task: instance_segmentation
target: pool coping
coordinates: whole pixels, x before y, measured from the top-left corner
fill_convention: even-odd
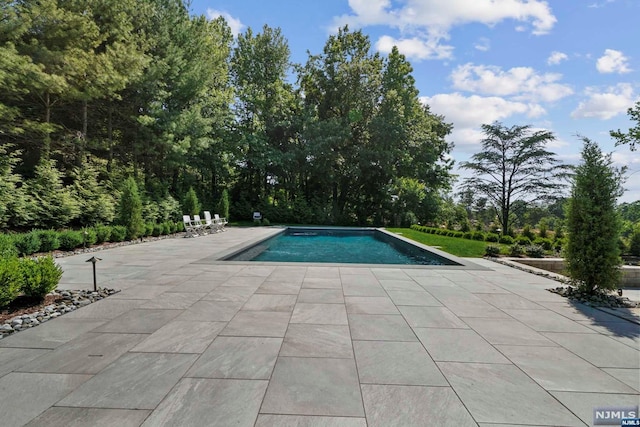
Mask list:
[[[295,266],[302,264],[298,262],[255,261],[239,260],[236,261],[228,259],[247,249],[270,239],[290,228],[314,230],[323,229],[357,230],[378,231],[386,235],[422,249],[459,264],[460,265],[433,265],[389,264],[347,263],[305,262],[303,263],[313,266],[322,266],[333,267],[340,266],[363,267],[403,268],[414,269],[440,269],[463,270],[488,270],[488,268],[459,257],[453,255],[431,246],[426,245],[407,238],[399,234],[391,232],[382,227],[356,227],[334,226],[269,226],[275,231],[271,234],[247,241],[241,244],[232,247],[224,251],[212,256],[203,258],[193,262],[193,264],[225,264],[230,265],[251,263],[251,265]]]

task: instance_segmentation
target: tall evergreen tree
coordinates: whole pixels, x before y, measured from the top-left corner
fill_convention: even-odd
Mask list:
[[[618,244],[621,224],[616,208],[616,200],[622,193],[621,177],[624,170],[615,169],[610,155],[604,155],[598,145],[587,138],[583,138],[582,162],[576,169],[567,214],[568,243],[565,249],[565,254],[569,275],[583,289],[591,293],[599,289],[615,289],[619,286],[621,258]]]

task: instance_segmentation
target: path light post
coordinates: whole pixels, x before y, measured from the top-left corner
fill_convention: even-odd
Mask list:
[[[96,270],[96,263],[99,261],[101,261],[101,259],[94,256],[91,257],[91,258],[86,261],[87,262],[92,262],[93,272],[93,281],[94,291],[97,292]]]

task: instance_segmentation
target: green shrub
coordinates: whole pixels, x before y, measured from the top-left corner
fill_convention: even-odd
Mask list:
[[[145,225],[145,236],[151,236],[153,233],[155,224],[152,222],[147,222]]]
[[[510,245],[514,243],[514,239],[512,236],[506,235],[501,235],[499,241],[501,243]]]
[[[14,235],[6,234],[0,234],[0,258],[3,258],[13,256],[17,256],[18,254],[17,247],[16,249]]]
[[[574,169],[573,184],[567,210],[567,232],[569,239],[564,251],[568,275],[584,292],[593,293],[600,289],[615,289],[619,287],[621,274],[620,267],[622,263],[619,244],[621,225],[620,216],[617,210],[617,198],[623,194],[622,184],[624,171],[614,167],[611,154],[604,155],[598,144],[583,137],[582,163]]]
[[[15,242],[15,245],[18,251],[21,256],[25,256],[33,254],[40,250],[40,239],[37,231],[32,231],[30,232],[17,235]]]
[[[162,234],[163,226],[160,224],[154,224],[152,235],[155,237],[157,237],[161,235]]]
[[[522,236],[527,237],[531,242],[536,237],[534,234],[531,230],[531,228],[529,224],[526,224],[523,229],[522,232]]]
[[[22,278],[20,270],[20,264],[16,255],[11,256],[6,256],[0,257],[0,307],[4,307],[10,303],[19,295],[22,282]]]
[[[470,240],[472,240],[473,236],[473,232],[464,232],[463,234],[463,238]]]
[[[500,247],[495,245],[487,245],[485,248],[485,256],[493,257],[497,257],[500,253]]]
[[[629,253],[634,256],[640,256],[640,224],[639,224],[634,227],[634,228],[633,232],[630,237],[629,242]]]
[[[106,225],[100,224],[95,227],[96,235],[96,243],[100,244],[106,242],[108,242],[111,236],[111,227]]]
[[[97,233],[95,229],[91,227],[87,227],[82,230],[83,236],[83,245],[87,247],[89,247],[96,244],[97,242]]]
[[[200,204],[198,198],[194,189],[191,187],[185,196],[182,205],[184,215],[188,214],[192,216],[200,214]]]
[[[126,237],[131,240],[138,238],[145,231],[145,224],[142,217],[142,203],[136,181],[130,176],[125,182],[120,201],[119,218],[119,223],[127,228]]]
[[[83,245],[84,239],[83,233],[81,231],[71,230],[66,230],[59,233],[60,249],[67,251],[70,251],[74,249]]]
[[[111,229],[111,239],[109,239],[113,242],[121,242],[125,240],[127,233],[127,229],[126,227],[121,225],[116,225],[118,226],[113,226]]]
[[[523,235],[520,236],[519,236],[515,239],[515,243],[516,243],[522,246],[530,245],[531,243],[531,239]]]
[[[510,256],[514,257],[518,257],[524,254],[524,250],[525,250],[523,246],[517,243],[512,245],[509,248],[509,252]]]
[[[312,215],[308,205],[303,197],[299,197],[294,200],[293,209],[295,213],[297,218],[304,223],[310,220]],[[229,211],[230,207],[228,191],[225,188],[222,192],[220,199],[217,206],[217,211],[221,217],[229,220]]]
[[[271,225],[270,224],[270,222],[267,218],[263,218],[262,223],[262,225],[267,226]]]
[[[170,222],[166,222],[162,223],[162,234],[164,235],[168,235],[172,233],[173,224]]]
[[[488,233],[485,240],[488,242],[499,242],[500,238],[501,237],[497,234],[492,233]]]
[[[539,238],[534,239],[533,244],[536,245],[543,247],[543,249],[548,251],[553,249],[553,242],[551,239],[538,237]]]
[[[472,235],[472,239],[475,240],[480,241],[484,241],[485,239],[485,233],[479,231],[475,231]]]
[[[37,234],[40,240],[40,252],[50,252],[55,250],[59,248],[60,244],[58,234],[55,230],[38,230]]]
[[[527,256],[534,258],[542,258],[544,254],[544,250],[543,247],[535,244],[533,244],[525,247],[525,252]]]
[[[24,294],[31,297],[42,298],[51,291],[56,288],[62,276],[62,268],[56,264],[51,256],[47,256],[34,259],[25,258],[20,261],[21,283],[21,289]]]

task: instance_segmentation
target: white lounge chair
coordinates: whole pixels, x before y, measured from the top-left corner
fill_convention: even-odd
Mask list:
[[[196,237],[200,234],[199,231],[201,227],[201,225],[196,224],[195,221],[192,221],[189,215],[183,215],[183,222],[186,233],[186,237]]]
[[[253,214],[253,218],[254,222],[258,222],[262,220],[262,216],[260,212],[254,212]]]
[[[194,215],[193,218],[193,222],[200,235],[205,235],[208,233],[207,232],[206,228],[199,215]]]
[[[222,225],[218,222],[212,219],[211,214],[209,211],[204,211],[204,215],[205,219],[204,218],[203,226],[204,228],[214,232],[218,232],[221,231]]]
[[[220,228],[220,231],[225,231],[224,226],[229,222],[224,217],[222,218],[218,215],[220,214],[214,214],[214,222],[218,223]]]

